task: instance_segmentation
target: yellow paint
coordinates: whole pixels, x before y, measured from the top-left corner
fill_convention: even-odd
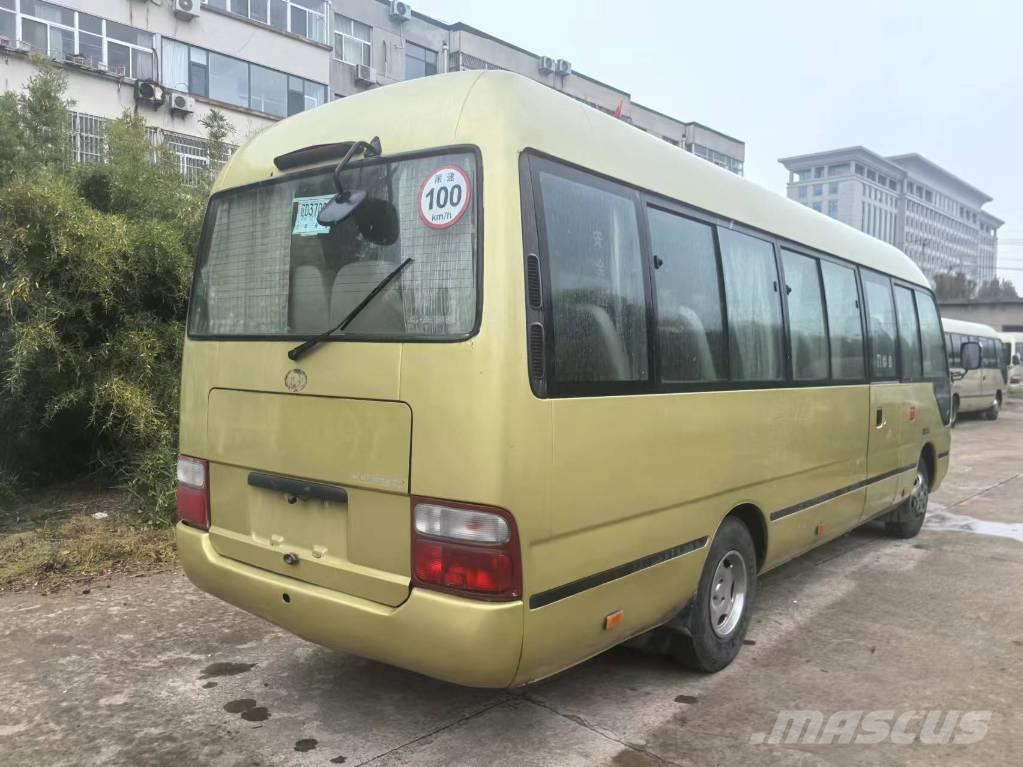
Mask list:
[[[528,147],[926,286],[922,273],[901,253],[537,84],[511,74],[474,71],[386,86],[288,119],[254,137],[236,153],[217,182],[217,191],[278,176],[273,157],[305,146],[380,135],[386,155],[461,144],[479,147],[484,208],[482,319],[478,335],[458,343],[330,343],[294,364],[285,354],[295,341],[185,341],[181,402],[181,452],[211,460],[211,533],[178,527],[178,539],[185,571],[199,587],[308,639],[461,684],[499,687],[534,682],[670,619],[695,593],[710,542],[729,511],[747,506],[764,521],[767,539],[761,569],[768,569],[861,523],[870,508],[892,501],[907,479],[897,475],[877,489],[860,488],[771,522],[769,515],[918,460],[925,443],[938,454],[949,451],[948,431],[940,422],[928,384],[893,384],[541,400],[532,395],[527,377],[518,157]],[[514,514],[521,546],[524,599],[497,604],[410,588],[410,494],[498,506]],[[706,536],[708,545],[534,609],[528,607],[530,596]],[[348,504],[297,499],[247,486],[252,469],[340,485],[348,489]],[[288,393],[284,378],[297,366],[307,375],[301,393]],[[891,414],[884,430],[874,429],[874,409],[882,405]],[[611,632],[604,619],[620,609],[620,621]],[[949,462],[936,460],[939,483]],[[284,563],[285,553],[297,554],[298,565]],[[908,406],[917,407],[916,420],[905,419]]]

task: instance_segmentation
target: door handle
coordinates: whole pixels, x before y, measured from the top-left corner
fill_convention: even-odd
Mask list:
[[[886,422],[884,417],[883,408],[879,408],[876,410],[875,421],[875,428],[883,428]]]

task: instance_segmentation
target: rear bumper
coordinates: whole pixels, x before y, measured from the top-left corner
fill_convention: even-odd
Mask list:
[[[176,529],[178,552],[187,577],[199,588],[314,643],[355,654],[462,685],[499,688],[509,686],[515,676],[521,654],[523,626],[523,602],[499,603],[478,602],[420,589],[412,589],[408,599],[398,607],[390,607],[271,573],[219,555],[214,549],[208,534],[179,523]]]

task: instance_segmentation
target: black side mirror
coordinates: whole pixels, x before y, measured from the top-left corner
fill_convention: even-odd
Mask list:
[[[981,365],[981,348],[979,343],[971,341],[962,343],[960,350],[961,367],[966,371],[977,370]]]
[[[1012,357],[1011,363],[1014,367],[1021,364],[1021,359],[1019,354],[1013,354]]]

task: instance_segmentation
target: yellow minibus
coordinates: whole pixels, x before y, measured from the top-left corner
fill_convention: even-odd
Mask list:
[[[881,519],[894,537],[915,536],[950,460],[951,385],[938,307],[923,273],[901,252],[531,80],[507,73],[475,71],[439,75],[379,88],[294,116],[254,136],[232,156],[211,194],[197,259],[183,359],[176,538],[185,572],[199,588],[317,643],[465,685],[506,688],[540,680],[629,639],[653,636],[677,661],[707,672],[727,666],[743,645],[762,573],[869,520]],[[969,366],[979,352],[972,341],[961,350]]]
[[[1004,332],[999,334],[1002,342],[1004,363],[1007,369],[1007,388],[1009,397],[1017,397],[1023,395],[1023,332]]]
[[[996,420],[1006,397],[1007,387],[1002,360],[1004,353],[1000,334],[988,325],[942,317],[942,323],[945,334],[950,368],[956,372],[953,388],[952,421],[953,426],[961,413],[981,413],[989,420]],[[981,363],[978,369],[967,371],[963,369],[960,348],[964,342],[976,342],[981,348]]]

